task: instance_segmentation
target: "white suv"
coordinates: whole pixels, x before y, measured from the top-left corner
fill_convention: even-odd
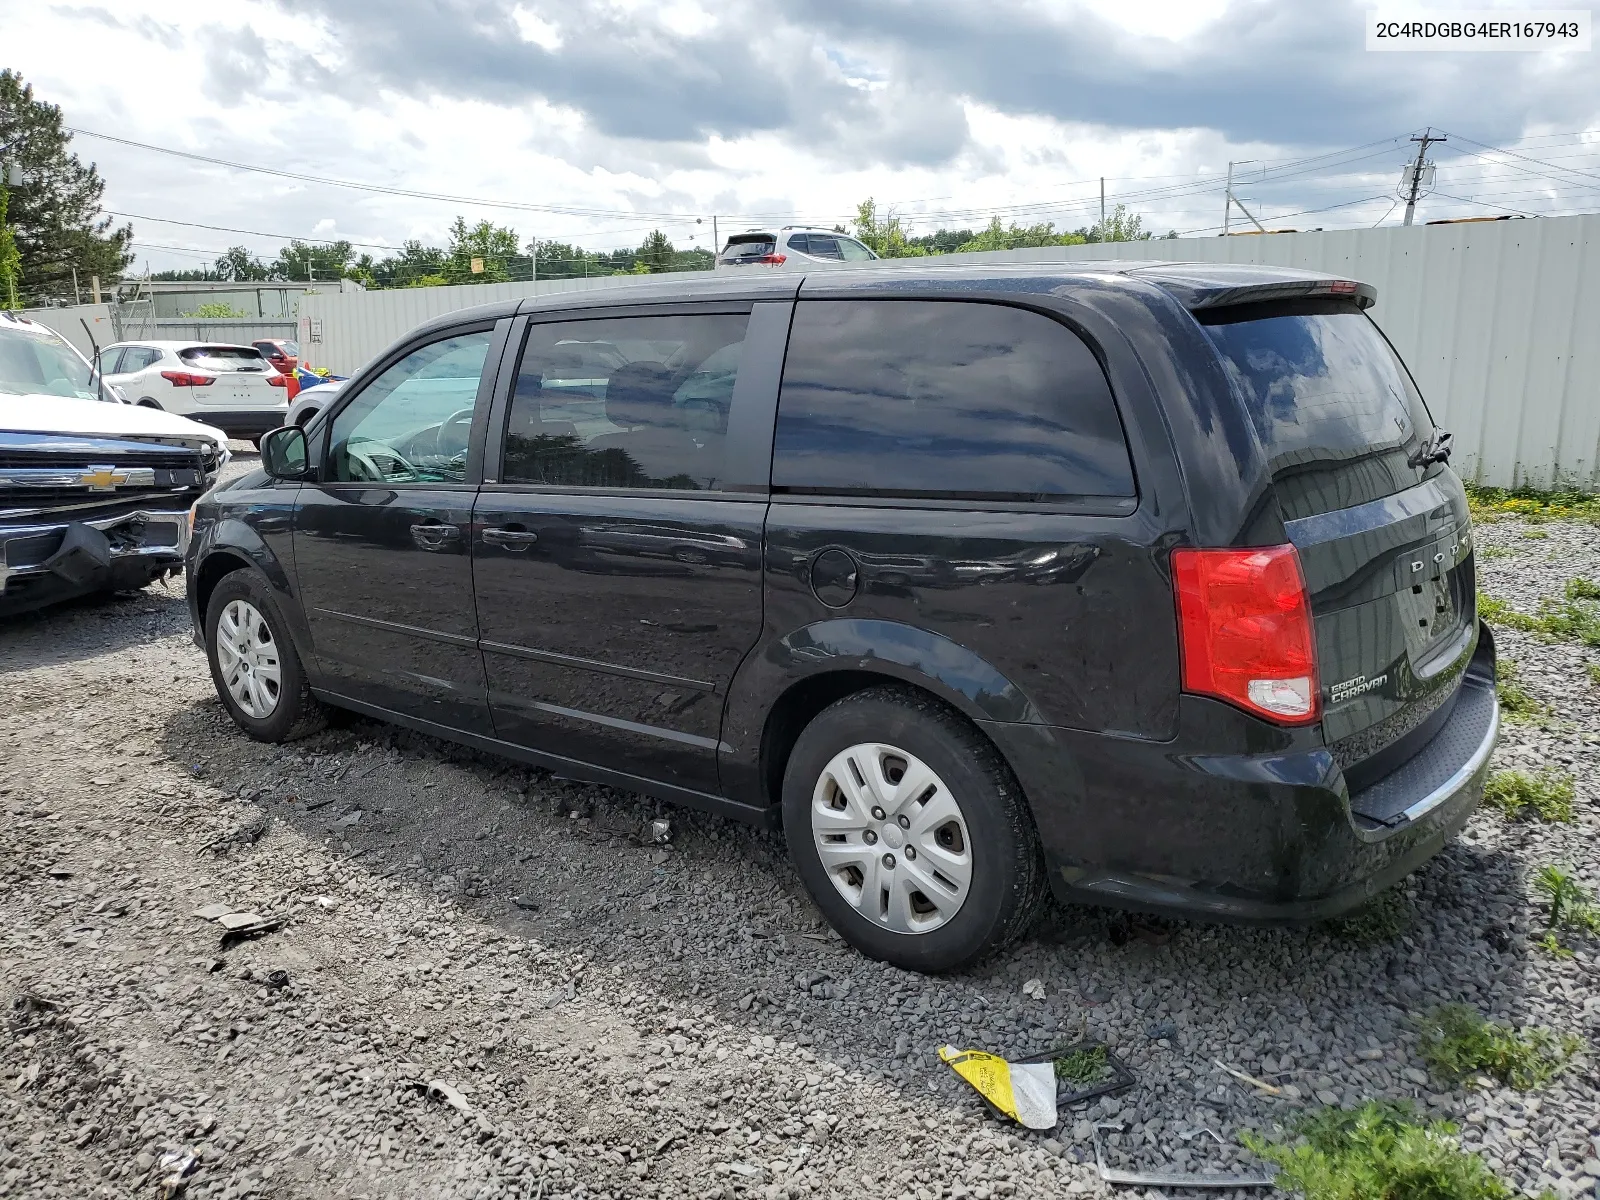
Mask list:
[[[120,388],[130,403],[185,415],[223,429],[229,436],[256,441],[266,432],[285,423],[288,409],[287,377],[280,375],[254,346],[170,341],[141,341],[117,343],[100,351],[100,364],[106,380]]]
[[[828,263],[876,260],[879,256],[858,240],[832,230],[819,227],[785,227],[776,231],[752,230],[730,236],[715,265],[718,270],[755,266],[780,269],[806,269]]]

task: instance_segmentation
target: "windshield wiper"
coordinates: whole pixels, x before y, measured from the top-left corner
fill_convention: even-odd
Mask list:
[[[1437,430],[1408,458],[1408,464],[1413,467],[1422,467],[1440,462],[1447,462],[1452,453],[1453,435],[1443,428]]]

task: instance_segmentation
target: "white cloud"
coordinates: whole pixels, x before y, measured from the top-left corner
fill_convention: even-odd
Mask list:
[[[1056,0],[733,0],[719,5],[631,0],[546,0],[471,8],[475,25],[440,0],[149,0],[136,18],[121,10],[44,2],[6,15],[6,59],[79,128],[295,173],[466,198],[440,201],[358,191],[228,169],[80,137],[73,148],[102,166],[111,210],[267,233],[260,237],[134,220],[142,265],[195,266],[235,241],[269,257],[287,237],[339,236],[381,247],[412,238],[438,243],[456,214],[513,225],[519,234],[617,247],[660,227],[679,244],[703,244],[713,213],[721,231],[769,221],[846,222],[866,195],[905,211],[918,229],[984,224],[990,213],[1072,229],[1098,216],[1099,177],[1155,229],[1202,230],[1221,221],[1220,177],[1229,159],[1266,161],[1283,180],[1240,175],[1268,219],[1299,226],[1372,223],[1389,207],[1411,124],[1431,120],[1485,141],[1538,134],[1524,152],[1597,175],[1600,140],[1571,134],[1600,123],[1600,82],[1553,62],[1507,64],[1492,97],[1475,81],[1484,64],[1435,56],[1412,73],[1373,75],[1368,55],[1338,31],[1354,5],[1271,5],[1258,0]],[[1441,152],[1440,192],[1476,198],[1477,207],[1434,197],[1428,214],[1595,208],[1600,190],[1569,170],[1538,180],[1521,167],[1460,157]],[[1373,146],[1289,171],[1284,162],[1368,142]],[[538,213],[476,204],[470,197],[559,208]]]

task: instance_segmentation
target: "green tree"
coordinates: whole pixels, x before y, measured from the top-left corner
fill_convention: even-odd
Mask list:
[[[70,293],[74,268],[83,282],[96,275],[106,284],[117,279],[133,259],[127,248],[132,238],[131,224],[115,228],[100,208],[105,186],[94,164],[85,165],[67,149],[71,137],[64,129],[61,108],[35,99],[32,87],[15,71],[0,69],[0,167],[20,166],[28,182],[10,191],[7,216],[17,257],[18,290],[23,301]]]
[[[309,243],[296,239],[280,249],[278,257],[268,270],[273,278],[289,281],[326,282],[341,279],[353,256],[353,248],[349,242],[342,240],[329,243]]]
[[[512,266],[523,262],[519,239],[512,228],[496,226],[485,219],[469,227],[463,218],[458,216],[449,230],[450,242],[441,272],[453,284],[506,282],[512,278]],[[472,272],[473,259],[479,260],[482,271]]]
[[[883,258],[920,257],[930,253],[926,247],[909,239],[899,216],[892,208],[879,217],[874,199],[870,197],[858,205],[858,213],[853,223],[856,236]]]
[[[389,255],[371,265],[370,272],[374,285],[381,288],[391,288],[430,285],[419,282],[426,277],[442,277],[446,256],[442,249],[424,245],[420,240],[410,239],[403,242],[399,253]]]
[[[1017,249],[1059,245],[1083,244],[1087,238],[1077,233],[1056,233],[1053,223],[1048,222],[1022,227],[1014,223],[1008,227],[1003,225],[999,216],[995,216],[988,227],[957,247],[962,252]]]
[[[20,290],[21,257],[17,247],[14,234],[6,221],[9,203],[8,191],[4,179],[0,177],[0,307],[14,311],[21,307]]]
[[[1128,213],[1127,205],[1119,203],[1107,218],[1082,231],[1084,241],[1093,243],[1150,240],[1153,235],[1143,230],[1141,215]]]
[[[270,274],[268,266],[242,246],[233,246],[216,259],[213,268],[213,278],[233,282],[267,280]]]
[[[660,273],[672,270],[675,250],[671,242],[658,228],[646,237],[636,253],[636,265],[642,263],[648,273]]]

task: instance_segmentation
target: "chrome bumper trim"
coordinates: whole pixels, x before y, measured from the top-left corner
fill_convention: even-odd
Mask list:
[[[1420,819],[1458,794],[1486,763],[1496,744],[1500,717],[1499,705],[1496,698],[1489,726],[1482,741],[1473,753],[1447,780],[1421,799],[1402,811],[1401,815],[1408,824]]]
[[[0,527],[0,591],[4,590],[11,577],[47,574],[49,570],[41,563],[10,565],[8,552],[11,541],[65,532],[70,524],[80,523],[103,532],[110,532],[125,524],[140,522],[148,529],[152,526],[172,526],[176,536],[171,544],[112,547],[111,556],[113,562],[132,558],[169,556],[180,562],[186,551],[189,538],[189,510],[139,510],[115,516],[91,519],[80,522],[62,521],[36,525]]]

